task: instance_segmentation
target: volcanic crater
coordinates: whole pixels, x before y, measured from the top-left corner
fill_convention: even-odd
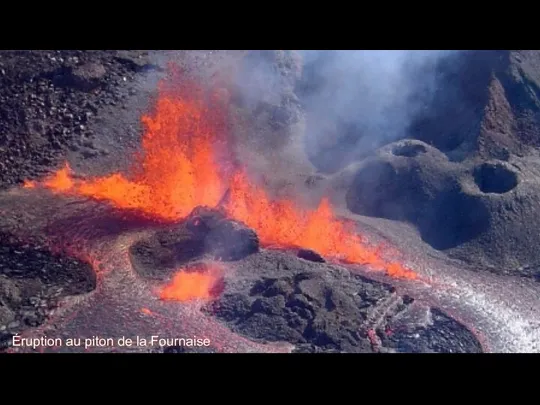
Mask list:
[[[83,351],[80,347],[12,347],[10,338],[16,333],[26,337],[148,337],[152,336],[209,338],[210,347],[88,347],[86,351],[119,352],[446,352],[523,351],[536,347],[534,337],[519,334],[518,321],[536,318],[535,305],[524,292],[529,287],[480,272],[457,260],[478,249],[488,232],[509,217],[495,215],[502,209],[519,216],[530,212],[527,203],[534,205],[531,188],[524,190],[520,181],[535,170],[522,156],[507,162],[451,159],[448,152],[418,140],[404,140],[389,144],[356,165],[346,195],[327,195],[309,208],[292,198],[276,197],[252,174],[251,154],[243,151],[242,136],[264,124],[254,111],[275,111],[264,116],[275,123],[268,128],[283,142],[301,122],[300,103],[290,101],[299,61],[288,51],[277,51],[262,61],[276,69],[262,69],[263,75],[287,70],[272,90],[283,91],[284,97],[271,97],[258,106],[239,94],[226,75],[213,75],[225,66],[249,68],[258,54],[226,51],[171,53],[176,62],[162,78],[165,68],[151,62],[148,53],[109,51],[64,51],[69,69],[54,70],[54,77],[29,74],[43,82],[44,100],[49,87],[60,98],[76,106],[73,120],[86,140],[75,142],[73,134],[64,131],[54,139],[61,147],[19,180],[19,185],[0,194],[0,347],[11,352],[42,351]],[[63,53],[22,52],[2,55],[3,66],[17,66],[17,59],[37,59],[51,70]],[[135,134],[127,139],[105,136],[121,103],[130,114],[117,123],[116,133]],[[39,148],[25,150],[11,167],[25,168],[44,153]],[[319,176],[315,170],[304,177],[322,180],[309,186],[318,196],[334,177]],[[139,84],[159,75],[157,92]],[[33,91],[13,76],[8,84],[22,87],[30,99]],[[530,313],[514,308],[525,300],[532,303]],[[501,253],[494,252],[494,256],[474,262],[489,266]],[[348,211],[344,216],[335,204],[342,196]],[[8,147],[32,141],[31,137],[8,142]],[[420,238],[402,224],[417,224]],[[481,297],[468,291],[479,281]],[[82,113],[89,122],[75,120]],[[502,324],[513,326],[501,333]]]

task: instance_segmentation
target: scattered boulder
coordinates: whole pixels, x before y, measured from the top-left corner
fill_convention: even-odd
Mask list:
[[[325,262],[325,260],[321,255],[314,251],[309,249],[300,249],[297,254],[298,257],[302,259],[314,262],[323,263]]]
[[[215,229],[221,221],[226,220],[226,215],[222,211],[203,206],[195,207],[188,217],[187,217],[185,222],[188,229],[198,234],[206,236],[210,230]]]
[[[70,77],[71,84],[84,91],[90,91],[95,89],[101,85],[107,73],[107,72],[104,66],[98,63],[88,63],[72,69]]]
[[[246,256],[255,253],[259,250],[259,240],[257,234],[251,229],[239,222],[228,219],[222,211],[206,207],[196,207],[184,221],[169,228],[157,232],[153,235],[134,244],[130,249],[130,256],[135,269],[144,276],[158,279],[184,265],[207,255],[215,260],[230,261],[240,260]]]
[[[206,251],[212,254],[216,260],[231,261],[238,260],[248,255],[255,253],[259,250],[259,240],[255,231],[236,221],[224,220],[217,224],[215,228],[211,230],[205,240],[205,247]]]
[[[0,326],[6,326],[15,319],[15,313],[8,307],[1,304],[0,305]]]
[[[4,276],[0,276],[0,306],[9,307],[13,307],[18,306],[21,302],[21,294],[19,289],[15,282]]]
[[[239,222],[229,219],[222,211],[206,207],[196,207],[186,220],[186,227],[204,239],[204,252],[212,255],[215,259],[227,261],[231,261],[238,260],[250,254],[258,252],[259,246],[259,240],[257,234],[251,229]]]

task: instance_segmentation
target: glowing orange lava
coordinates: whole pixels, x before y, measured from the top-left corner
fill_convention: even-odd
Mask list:
[[[75,183],[71,176],[71,169],[67,163],[66,163],[63,168],[58,171],[52,176],[48,179],[44,183],[46,187],[58,192],[66,192],[70,190],[74,187]]]
[[[36,182],[28,180],[25,180],[23,184],[23,188],[25,188],[32,189],[36,187]]]
[[[74,179],[67,165],[45,181],[44,186],[58,192],[77,194],[108,201],[120,208],[138,210],[156,218],[172,221],[182,219],[198,205],[217,206],[227,187],[231,192],[225,208],[229,216],[245,223],[257,232],[263,245],[279,245],[287,247],[304,247],[312,249],[326,256],[343,262],[365,264],[396,277],[416,278],[416,274],[399,263],[384,260],[377,249],[366,244],[351,225],[337,219],[328,201],[324,199],[315,211],[305,211],[289,200],[274,201],[269,198],[264,190],[250,182],[246,173],[238,169],[232,174],[220,170],[225,162],[218,157],[227,139],[226,113],[220,98],[204,92],[187,81],[176,78],[160,85],[160,92],[153,114],[142,116],[142,121],[146,129],[142,143],[143,153],[136,158],[129,177],[116,173],[103,177],[84,180]],[[208,281],[203,276],[178,273],[179,280],[190,285],[195,281],[206,288]]]
[[[197,300],[207,300],[212,298],[212,291],[218,282],[222,273],[222,269],[218,267],[215,266],[207,268],[205,272],[191,272],[179,271],[173,278],[172,282],[161,290],[160,294],[160,298],[164,300],[184,301]]]
[[[245,173],[238,173],[233,176],[230,187],[231,197],[226,208],[229,215],[256,230],[259,237],[264,244],[272,244],[290,247],[302,247],[314,250],[321,254],[344,262],[366,264],[378,270],[384,270],[391,276],[406,278],[416,278],[416,274],[399,263],[384,260],[377,249],[368,247],[354,229],[353,224],[337,220],[328,200],[323,198],[317,209],[310,211],[302,210],[290,201],[273,201],[267,196],[266,192],[250,183]]]
[[[139,210],[156,217],[168,220],[177,220],[189,214],[194,207],[200,205],[215,206],[223,195],[226,182],[223,181],[217,160],[216,147],[223,143],[222,135],[225,129],[225,122],[222,118],[221,110],[215,99],[193,86],[185,85],[181,88],[168,86],[164,83],[153,114],[143,116],[142,121],[146,129],[143,139],[143,153],[135,159],[129,178],[118,172],[104,177],[86,180],[74,180],[68,165],[45,180],[44,186],[57,192],[72,193],[112,202],[120,208]],[[31,187],[33,183],[27,182],[25,187]]]

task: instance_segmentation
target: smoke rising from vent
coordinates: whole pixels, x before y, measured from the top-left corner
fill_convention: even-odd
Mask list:
[[[239,90],[242,106],[256,115],[266,112],[268,126],[288,128],[302,121],[292,132],[285,130],[272,135],[273,141],[281,145],[283,150],[297,145],[302,137],[302,148],[314,165],[321,171],[333,172],[366,155],[384,144],[407,136],[407,129],[414,116],[428,104],[437,86],[436,77],[438,63],[444,58],[451,56],[455,52],[445,51],[370,50],[366,51],[250,51],[245,58],[236,83]],[[284,139],[274,139],[279,135]]]
[[[295,93],[296,86],[301,77],[301,56],[297,51],[248,51],[240,62],[238,70],[234,78],[233,102],[237,110],[240,124],[234,129],[239,159],[247,168],[251,176],[262,174],[264,183],[272,189],[281,189],[301,179],[302,175],[309,175],[316,171],[306,155],[303,140],[305,129],[305,116],[301,102]]]
[[[436,77],[437,65],[442,59],[451,55],[449,51],[426,51],[384,50],[379,51],[303,51],[303,76],[297,87],[297,92],[302,100],[307,114],[307,125],[305,139],[307,153],[322,171],[335,171],[356,159],[363,157],[382,145],[407,136],[408,127],[414,116],[427,106],[437,86]]]

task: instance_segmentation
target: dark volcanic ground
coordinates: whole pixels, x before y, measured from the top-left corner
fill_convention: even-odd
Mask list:
[[[225,260],[228,271],[222,295],[199,311],[203,319],[212,319],[239,335],[260,343],[285,341],[296,345],[295,351],[382,352],[481,352],[478,336],[485,334],[494,351],[537,351],[538,325],[525,324],[534,315],[521,314],[520,306],[534,313],[539,303],[521,291],[534,291],[533,287],[500,277],[507,274],[538,280],[536,214],[540,193],[536,135],[538,114],[537,51],[465,53],[457,64],[440,66],[441,85],[427,113],[414,121],[409,135],[414,139],[387,144],[330,173],[313,175],[312,166],[295,152],[280,161],[281,150],[298,150],[297,134],[305,124],[301,88],[309,85],[299,74],[297,57],[283,50],[271,54],[247,58],[244,68],[262,64],[265,74],[279,73],[280,80],[271,86],[278,95],[253,101],[233,86],[228,89],[238,118],[237,136],[243,146],[249,135],[254,139],[249,148],[239,148],[239,157],[249,160],[254,169],[268,171],[269,166],[292,167],[298,178],[270,178],[270,184],[286,188],[298,181],[319,196],[332,190],[345,215],[357,220],[368,231],[407,249],[422,274],[434,274],[455,286],[442,293],[423,292],[371,274],[368,269],[351,269],[297,257],[295,252],[260,250],[256,235],[245,228],[232,246],[219,242],[232,231],[225,218],[215,222],[202,234],[187,223],[163,230],[138,218],[118,220],[118,213],[104,213],[92,204],[34,195],[32,190],[4,192],[0,199],[0,343],[6,348],[13,335],[46,324],[66,327],[65,334],[77,334],[77,327],[103,311],[115,322],[113,308],[119,297],[148,298],[104,278],[101,285],[90,265],[65,253],[51,253],[46,242],[53,237],[87,245],[114,244],[125,235],[143,229],[147,233],[128,248],[130,261],[122,264],[120,274],[135,274],[137,291],[150,291],[154,284],[167,281],[176,265],[214,259]],[[129,152],[137,148],[140,135],[139,115],[146,111],[165,61],[170,57],[211,78],[220,68],[232,75],[242,52],[200,51],[166,54],[144,51],[3,51],[0,56],[2,86],[0,92],[0,187],[6,190],[58,167],[66,157],[77,172],[102,174],[124,167]],[[57,304],[73,294],[81,294],[84,311],[90,311],[101,296],[104,308],[85,318],[77,314],[71,323],[55,316]],[[505,287],[515,293],[511,309],[493,290],[505,293]],[[495,337],[497,325],[507,325],[499,342]],[[486,270],[497,275],[477,279],[474,273]],[[137,316],[125,329],[136,333]],[[96,324],[84,333],[108,329]],[[467,322],[474,334],[449,315]],[[238,343],[237,347],[255,348],[256,344]],[[465,105],[465,113],[453,110],[456,105]],[[136,301],[125,306],[136,311]],[[452,93],[452,103],[443,95]],[[256,128],[252,135],[245,128]],[[172,352],[190,350],[170,348]],[[485,280],[486,289],[477,280]]]
[[[416,304],[414,299],[399,294],[390,285],[378,283],[361,276],[352,274],[348,270],[319,263],[315,264],[284,253],[265,252],[235,267],[240,280],[228,285],[226,294],[211,306],[209,312],[228,323],[232,329],[244,335],[263,340],[293,342],[299,352],[454,352],[480,352],[482,348],[474,335],[457,322],[435,309]]]
[[[205,351],[281,351],[280,342],[292,343],[297,352],[400,352],[480,352],[482,348],[477,338],[462,325],[432,307],[399,292],[391,285],[371,280],[359,274],[370,274],[369,269],[357,269],[358,275],[345,268],[321,262],[316,255],[304,252],[262,250],[254,232],[208,209],[197,209],[182,223],[166,226],[150,223],[136,216],[126,218],[125,214],[88,201],[80,204],[41,191],[39,209],[35,207],[36,192],[31,190],[8,193],[0,199],[0,207],[11,207],[18,215],[1,227],[24,229],[27,240],[39,240],[33,236],[44,236],[56,246],[64,246],[69,254],[71,245],[81,255],[99,259],[91,261],[98,276],[98,284],[88,265],[59,255],[31,261],[33,255],[40,255],[31,242],[26,248],[29,256],[25,281],[17,279],[4,290],[3,307],[13,315],[2,336],[6,347],[13,334],[23,332],[23,336],[72,337],[133,337],[157,334],[163,336],[208,336],[213,342],[211,347],[199,349]],[[226,268],[221,280],[214,289],[215,299],[201,307],[192,304],[159,301],[155,289],[170,280],[178,266],[200,270],[217,260]],[[39,301],[45,308],[31,325],[17,314],[28,313],[26,300],[18,298],[24,291],[22,286],[41,283],[41,290],[46,291],[49,284],[72,288],[64,293],[58,287],[53,301],[45,296]],[[41,278],[29,271],[43,268],[48,276]],[[45,351],[64,351],[68,348],[46,348]],[[164,351],[194,350],[172,347]],[[156,347],[137,349],[154,352]],[[97,351],[118,351],[107,347]],[[33,335],[30,327],[40,327]],[[54,272],[57,268],[71,273]],[[11,246],[19,246],[16,241],[10,241]],[[83,294],[73,300],[72,294]],[[41,211],[37,217],[29,213]]]

